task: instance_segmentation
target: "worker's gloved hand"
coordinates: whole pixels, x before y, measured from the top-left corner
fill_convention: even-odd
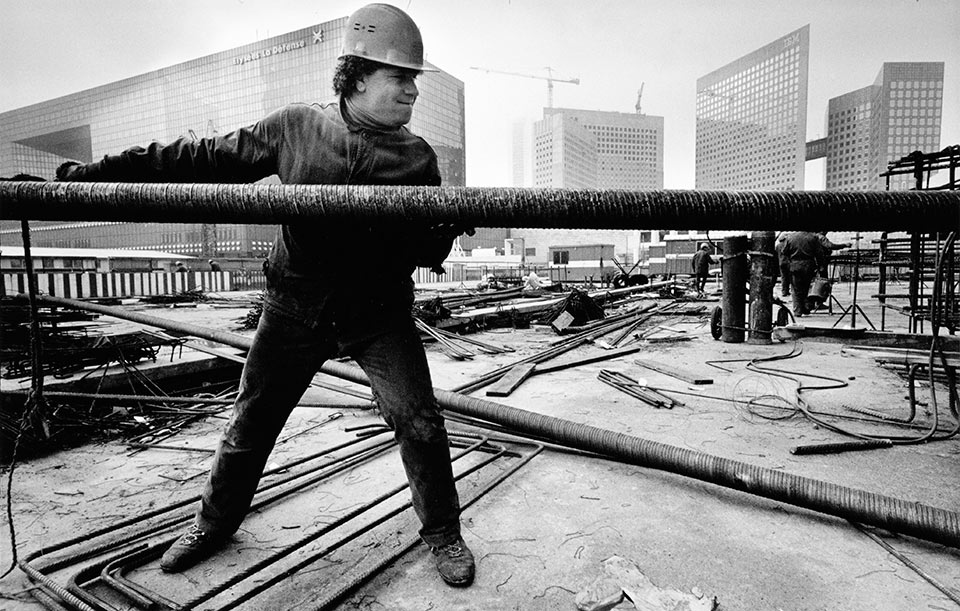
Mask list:
[[[57,180],[61,182],[88,181],[102,180],[103,161],[98,161],[91,163],[81,163],[78,161],[66,161],[57,168]]]
[[[475,230],[471,227],[467,227],[454,223],[437,223],[424,228],[420,231],[415,241],[415,262],[417,266],[431,269],[434,273],[441,275],[445,273],[442,263],[450,253],[455,239],[462,234],[473,235]]]
[[[56,179],[60,182],[89,180],[88,176],[90,173],[89,165],[73,161],[67,161],[60,165],[56,171]]]

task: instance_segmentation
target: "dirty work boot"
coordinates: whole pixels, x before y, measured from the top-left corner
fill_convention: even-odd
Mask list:
[[[432,552],[435,557],[437,569],[443,580],[449,585],[456,587],[466,587],[472,583],[475,573],[475,563],[473,554],[460,536],[454,542],[445,545],[432,547]]]
[[[203,531],[195,522],[189,529],[168,548],[161,558],[160,565],[161,570],[168,573],[177,573],[189,568],[208,557],[221,548],[228,538]]]

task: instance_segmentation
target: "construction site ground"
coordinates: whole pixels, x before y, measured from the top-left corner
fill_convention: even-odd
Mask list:
[[[547,445],[512,474],[505,471],[535,449],[533,442],[456,421],[453,413],[447,428],[463,434],[453,452],[484,433],[511,451],[459,481],[460,496],[467,500],[498,473],[508,476],[462,511],[463,536],[477,558],[476,582],[469,588],[451,589],[437,575],[429,548],[416,542],[417,520],[407,511],[350,539],[331,532],[333,550],[319,555],[324,539],[313,534],[405,480],[393,448],[252,513],[229,545],[211,559],[177,576],[162,573],[154,559],[127,576],[176,603],[184,604],[290,544],[307,540],[276,565],[195,606],[199,609],[234,608],[236,599],[260,583],[266,588],[236,606],[243,609],[297,610],[321,608],[379,610],[573,610],[579,594],[604,575],[604,561],[618,556],[648,579],[644,601],[624,599],[615,609],[701,609],[714,597],[722,611],[950,610],[960,606],[926,578],[960,595],[960,549],[854,523],[833,516],[649,467]],[[952,511],[960,509],[960,442],[959,438],[839,454],[796,455],[792,447],[853,439],[822,427],[795,409],[797,384],[834,386],[801,394],[812,410],[845,416],[828,422],[854,431],[920,437],[924,428],[883,427],[857,419],[859,408],[901,417],[910,410],[904,367],[882,366],[867,354],[843,349],[856,339],[811,337],[763,345],[721,342],[711,338],[709,315],[663,317],[661,337],[681,336],[687,341],[647,342],[634,354],[530,377],[506,397],[487,397],[483,388],[472,395],[521,409],[706,454]],[[210,452],[151,449],[134,452],[121,440],[87,444],[18,462],[12,476],[9,501],[20,560],[35,551],[115,525],[200,494],[210,459]],[[267,467],[280,469],[265,482],[295,471],[291,461],[357,439],[357,430],[382,422],[365,400],[318,387],[309,389],[304,401],[336,406],[296,408]],[[548,325],[534,325],[527,329],[495,328],[469,336],[515,350],[454,361],[434,343],[426,344],[435,388],[452,389],[496,368],[545,350],[560,337]],[[195,306],[140,309],[152,315],[234,332],[246,308]],[[602,370],[619,372],[661,390],[683,404],[659,410],[597,379]],[[164,444],[212,450],[230,410],[182,429]],[[0,610],[24,611],[44,608],[28,593],[32,583],[19,568],[0,580]],[[943,429],[956,421],[949,413],[946,384],[920,381],[917,397],[920,423],[930,424],[936,406]],[[851,286],[837,284],[835,312],[802,318],[805,327],[849,327],[849,314],[839,321],[842,306],[851,305]],[[713,382],[695,385],[636,365],[638,357],[695,373]],[[862,284],[857,326],[864,326],[863,313],[879,326],[880,312]],[[0,540],[2,570],[11,565],[11,541],[5,518]],[[492,455],[481,451],[456,462],[458,473]],[[574,359],[604,351],[589,344],[556,359]],[[904,333],[907,318],[888,312],[887,327]],[[701,303],[712,309],[719,302],[713,286]],[[655,592],[688,605],[654,604]],[[51,571],[56,583],[67,583],[71,570]],[[195,504],[191,501],[173,514],[187,519]],[[115,609],[135,608],[129,601],[111,599]],[[782,375],[747,366],[754,359]],[[343,527],[354,530],[367,518],[359,517]],[[172,537],[183,525],[162,532]],[[322,375],[317,380],[346,384]]]

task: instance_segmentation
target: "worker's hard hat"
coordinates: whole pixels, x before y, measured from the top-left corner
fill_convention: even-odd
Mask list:
[[[354,56],[389,65],[421,71],[438,71],[424,65],[422,36],[416,24],[405,12],[391,5],[375,3],[367,5],[357,10],[348,18],[342,51],[339,57]]]

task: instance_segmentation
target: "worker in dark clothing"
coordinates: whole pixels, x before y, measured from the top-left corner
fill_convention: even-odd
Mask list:
[[[187,267],[180,261],[176,261],[175,264],[175,270],[173,271],[180,273],[185,273],[189,271]]]
[[[695,274],[695,284],[698,294],[702,294],[704,290],[706,282],[709,276],[709,266],[716,262],[709,253],[709,245],[704,243],[694,255],[692,259],[692,267]]]
[[[217,261],[211,259],[208,262],[210,266],[212,272],[218,272],[222,271],[222,269],[220,265]]]
[[[782,233],[776,243],[775,247],[781,282],[781,296],[788,297],[791,293],[791,285],[790,262],[788,258],[784,257],[782,253],[783,245],[789,233]]]
[[[245,364],[233,414],[220,441],[193,525],[165,552],[160,565],[165,572],[183,571],[227,545],[246,515],[266,462],[284,423],[324,361],[341,354],[353,357],[369,378],[381,414],[395,434],[424,541],[431,547],[440,576],[450,585],[467,586],[474,578],[475,560],[461,537],[459,500],[453,476],[447,431],[433,388],[424,348],[411,313],[413,301],[412,273],[417,266],[438,268],[461,229],[425,223],[352,219],[294,222],[281,226],[265,266],[268,287],[263,300],[263,312]],[[370,4],[350,15],[333,83],[339,102],[327,105],[290,104],[252,125],[223,136],[133,148],[90,165],[66,164],[57,171],[60,180],[167,182],[253,182],[276,173],[285,184],[386,185],[441,185],[437,156],[431,145],[406,129],[419,94],[416,79],[425,67],[420,30],[406,13],[390,5]],[[334,265],[348,251],[355,265]]]
[[[798,317],[810,314],[807,303],[807,297],[813,280],[823,265],[825,255],[829,252],[824,247],[820,234],[811,232],[793,232],[785,237],[781,251],[781,257],[789,262],[789,271],[791,279],[791,290],[794,315]]]

